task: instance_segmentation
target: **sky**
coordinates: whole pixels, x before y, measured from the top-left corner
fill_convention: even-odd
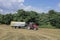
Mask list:
[[[48,12],[50,10],[54,10],[60,12],[60,0],[0,0],[0,13],[4,14],[9,13],[14,13],[18,10],[20,9],[24,9],[26,11],[35,11],[39,13],[44,12]]]

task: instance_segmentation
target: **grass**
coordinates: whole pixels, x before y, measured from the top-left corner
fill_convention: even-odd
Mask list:
[[[55,29],[55,27],[51,25],[42,25],[38,27],[42,28],[46,28]]]
[[[22,29],[16,29],[12,28],[8,25],[0,25],[0,40],[60,40],[60,29],[54,29],[42,28],[38,28],[40,29],[36,31],[32,30]]]

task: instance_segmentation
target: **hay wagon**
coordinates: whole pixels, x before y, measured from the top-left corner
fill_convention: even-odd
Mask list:
[[[16,28],[25,28],[26,26],[26,22],[11,22],[11,25],[9,26]]]

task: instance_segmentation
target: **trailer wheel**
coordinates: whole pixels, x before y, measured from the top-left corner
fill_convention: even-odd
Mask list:
[[[18,26],[14,26],[16,30],[17,27]]]

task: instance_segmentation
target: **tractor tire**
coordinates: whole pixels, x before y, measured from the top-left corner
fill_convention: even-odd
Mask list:
[[[30,27],[27,27],[28,30],[30,30]]]
[[[35,27],[34,30],[37,30]]]

